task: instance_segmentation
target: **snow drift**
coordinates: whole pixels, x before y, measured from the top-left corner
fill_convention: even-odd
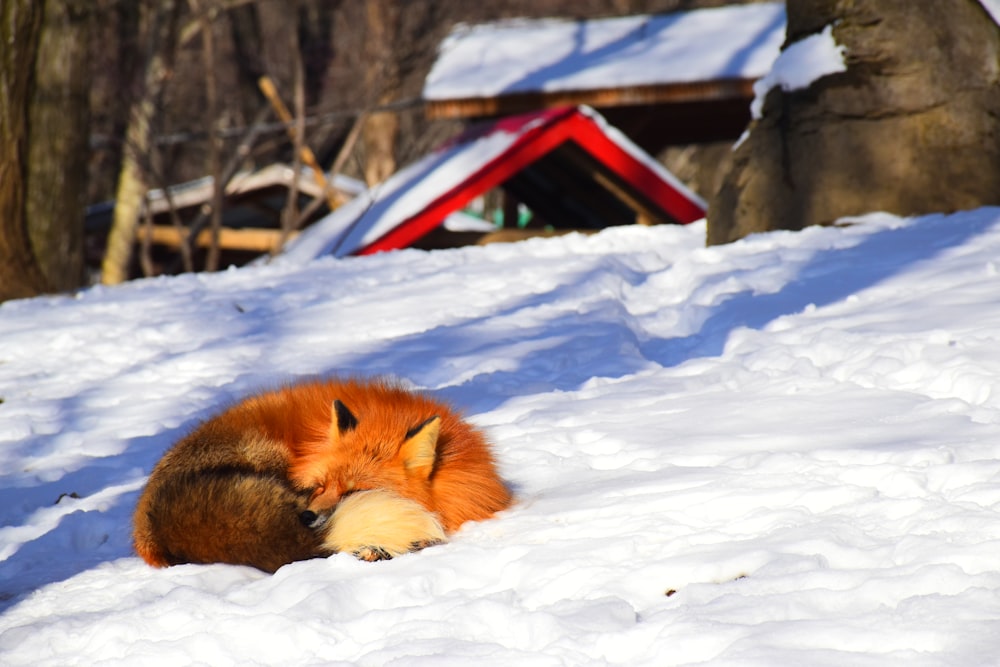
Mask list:
[[[753,236],[725,247],[703,248],[704,226],[610,229],[598,234],[429,253],[416,251],[142,281],[112,289],[7,303],[0,307],[0,658],[4,665],[245,664],[643,664],[988,664],[1000,650],[1000,513],[1000,209],[908,219],[873,214],[840,227]],[[467,526],[451,543],[385,562],[365,564],[345,555],[293,564],[270,576],[251,569],[218,565],[149,569],[130,550],[130,520],[136,497],[152,465],[172,442],[228,401],[290,379],[337,373],[392,374],[455,404],[489,433],[519,503],[494,520]]]

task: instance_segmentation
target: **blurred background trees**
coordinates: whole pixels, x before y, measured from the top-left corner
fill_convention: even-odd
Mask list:
[[[34,5],[33,0],[13,0],[3,5],[0,21],[0,42],[14,47],[0,52],[0,184],[0,285],[0,298],[13,298],[32,295],[46,289],[47,285],[32,251],[26,223],[27,151],[28,103],[32,70],[32,54],[37,47],[41,22],[41,13]]]
[[[485,4],[457,0],[5,0],[2,12],[2,52],[0,121],[0,300],[78,287],[97,278],[83,275],[83,220],[85,204],[115,199],[116,209],[101,278],[111,284],[127,278],[146,191],[214,173],[223,175],[277,161],[298,164],[299,151],[259,90],[260,77],[269,77],[296,117],[297,137],[313,149],[319,163],[328,169],[338,156],[345,172],[371,183],[382,179],[455,132],[458,124],[424,119],[419,94],[441,40],[457,22],[479,22],[514,16],[589,17],[661,12],[727,4],[724,0],[497,0]],[[201,222],[210,229],[219,207]]]
[[[114,200],[117,211],[101,278],[111,284],[135,273],[135,239],[147,191],[216,173],[217,194],[232,173],[277,162],[302,165],[302,147],[311,148],[317,162],[373,184],[458,132],[458,121],[427,121],[419,96],[441,39],[459,22],[476,23],[517,16],[582,18],[688,10],[754,0],[494,0],[485,4],[456,0],[5,0],[0,12],[0,222],[0,300],[74,288],[97,279],[83,274],[83,217],[85,204]],[[670,149],[663,157],[671,169],[711,200],[709,241],[726,243],[752,231],[828,223],[839,216],[881,207],[903,214],[959,208],[996,201],[997,147],[1000,31],[977,0],[955,2],[787,0],[792,41],[832,22],[838,42],[848,46],[849,72],[825,78],[805,91],[770,91],[762,119],[733,157],[728,145],[714,146],[716,169],[684,170],[688,149]],[[281,123],[260,88],[261,77],[269,77],[294,119]],[[200,228],[217,228],[219,196],[199,217]],[[218,268],[210,258],[194,265],[189,247],[184,268]],[[302,219],[289,197],[288,230]]]
[[[0,13],[0,110],[0,300],[74,288],[83,282],[83,213],[87,195],[87,163],[90,122],[88,93],[91,70],[88,63],[93,13],[89,0],[8,0],[0,8]]]

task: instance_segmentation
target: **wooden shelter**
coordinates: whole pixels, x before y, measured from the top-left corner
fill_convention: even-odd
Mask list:
[[[516,19],[475,26],[459,25],[439,48],[439,55],[426,80],[423,93],[429,118],[472,119],[489,118],[560,106],[584,104],[594,108],[652,155],[666,146],[737,138],[747,126],[754,82],[768,72],[784,41],[785,13],[784,2],[768,2],[652,15],[583,20],[545,19]]]
[[[242,264],[261,254],[278,251],[287,236],[295,236],[298,232],[284,233],[281,224],[282,212],[293,189],[297,193],[299,210],[304,213],[303,225],[308,225],[329,212],[323,185],[310,170],[304,169],[298,173],[289,165],[273,164],[260,169],[236,174],[226,187],[219,244],[226,263]],[[146,200],[148,220],[137,229],[137,242],[150,244],[156,263],[169,273],[192,221],[211,203],[214,185],[211,176],[148,192]],[[104,242],[111,224],[114,202],[105,202],[89,206],[86,213],[87,263],[96,270],[104,253]],[[344,201],[365,190],[364,183],[338,174],[330,184],[337,196]],[[192,245],[196,252],[210,245],[210,231],[202,228]],[[174,214],[181,225],[175,225]]]
[[[303,261],[327,254],[337,255],[367,254],[425,243],[447,218],[491,189],[501,188],[533,212],[535,226],[545,226],[552,230],[596,230],[609,226],[639,223],[688,223],[705,217],[705,203],[664,168],[590,108],[564,107],[477,124],[423,159],[407,167],[318,222],[292,242],[283,254],[290,259]],[[428,245],[457,245],[476,240],[467,234],[457,242],[444,242],[440,236]]]

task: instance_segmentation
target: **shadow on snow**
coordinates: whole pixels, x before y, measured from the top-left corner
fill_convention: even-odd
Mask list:
[[[654,363],[666,368],[721,353],[732,331],[742,327],[761,329],[779,317],[798,313],[809,305],[830,305],[963,243],[998,223],[995,211],[957,222],[949,216],[930,216],[906,227],[875,232],[853,247],[817,251],[796,278],[773,294],[737,293],[715,306],[696,333],[683,337],[645,340],[628,326],[625,308],[615,311],[615,298],[604,298],[593,311],[579,312],[573,308],[573,291],[611,271],[634,286],[646,278],[599,266],[575,273],[552,290],[520,298],[488,314],[388,341],[381,349],[350,357],[348,363],[329,371],[341,374],[389,374],[408,368],[411,380],[437,389],[433,392],[471,415],[492,410],[511,397],[541,392],[572,391],[594,377],[623,377]],[[52,529],[25,543],[0,564],[0,613],[33,591],[75,575],[101,563],[131,555],[131,514],[139,491],[123,491],[105,510],[66,511]],[[17,530],[10,519],[33,516],[52,507],[62,493],[76,493],[82,498],[136,480],[136,469],[148,472],[165,449],[201,419],[215,412],[259,380],[260,375],[237,374],[232,382],[211,389],[213,403],[191,413],[183,424],[156,434],[128,439],[124,453],[96,460],[54,481],[30,481],[22,470],[9,475],[20,479],[0,490],[0,504],[23,509],[6,512],[5,530]],[[256,335],[273,347],[280,346],[285,305],[274,303],[246,333]],[[68,426],[86,412],[84,394],[64,399],[63,411]],[[449,358],[475,359],[479,369],[456,382]],[[529,327],[518,326],[528,310],[549,308],[556,314]],[[36,435],[24,447],[42,446],[43,438]],[[163,355],[145,364],[165,363]]]

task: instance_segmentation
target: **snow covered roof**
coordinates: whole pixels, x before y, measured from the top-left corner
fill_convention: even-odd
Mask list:
[[[587,20],[542,19],[536,20],[516,19],[481,25],[459,25],[441,45],[438,58],[426,79],[423,93],[431,117],[489,115],[492,109],[483,100],[487,98],[526,96],[537,101],[544,96],[554,104],[585,103],[593,105],[646,103],[663,99],[701,99],[707,96],[751,96],[748,85],[766,73],[777,56],[785,36],[785,9],[783,1],[670,13]],[[468,112],[478,104],[478,113]]]
[[[255,171],[242,172],[233,177],[226,187],[226,195],[232,197],[251,193],[269,188],[289,189],[294,181],[298,191],[304,195],[314,198],[323,196],[323,187],[318,183],[314,174],[310,169],[304,168],[297,175],[292,167],[284,164],[275,163]],[[213,188],[213,178],[210,176],[169,187],[173,207],[180,208],[201,205],[211,200]],[[339,193],[355,196],[365,188],[362,182],[339,174],[334,175],[326,174],[331,186]],[[153,213],[169,211],[168,200],[162,189],[154,189],[149,192],[148,197]]]
[[[226,190],[227,203],[224,208],[225,224],[233,226],[260,224],[260,219],[268,219],[267,210],[279,212],[293,183],[302,197],[315,198],[323,196],[323,189],[310,169],[304,168],[297,175],[292,167],[278,162],[254,171],[239,172],[227,183]],[[152,214],[156,215],[168,213],[171,207],[177,210],[198,208],[210,202],[213,194],[213,177],[208,176],[167,187],[169,195],[159,188],[150,190],[146,197]],[[339,174],[324,175],[332,187],[340,196],[353,197],[365,190],[364,182]],[[95,227],[109,224],[114,205],[113,200],[87,206],[87,223]],[[268,205],[261,199],[269,195],[273,201]]]
[[[405,247],[439,226],[448,215],[457,211],[474,198],[501,185],[552,223],[561,216],[568,226],[598,228],[647,218],[654,222],[688,223],[703,217],[706,203],[593,110],[571,107],[527,114],[476,126],[315,223],[290,243],[282,256],[299,263],[324,255],[366,254]]]
[[[981,4],[990,15],[994,21],[1000,24],[1000,0],[980,0]]]

